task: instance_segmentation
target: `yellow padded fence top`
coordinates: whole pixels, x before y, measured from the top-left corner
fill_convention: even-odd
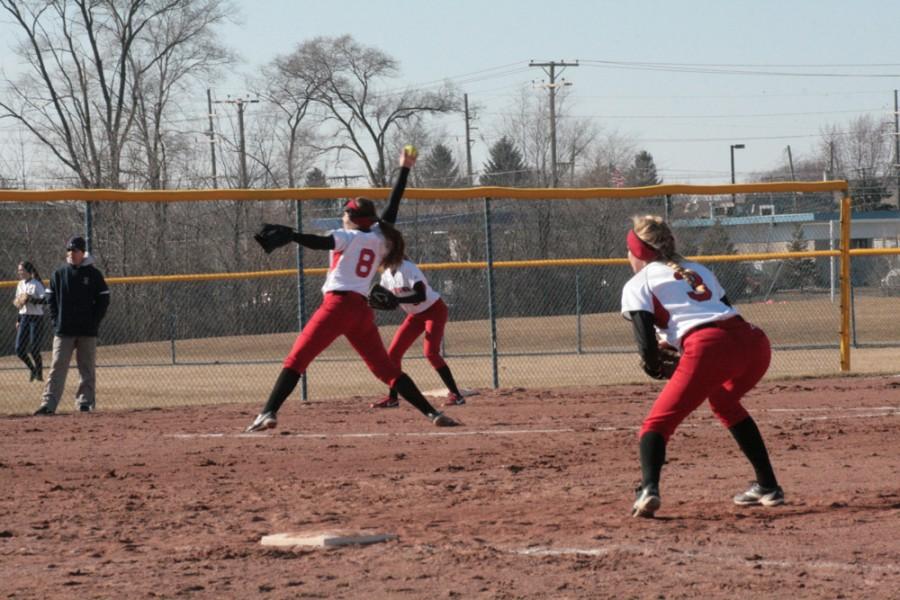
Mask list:
[[[668,184],[653,186],[618,188],[520,188],[498,187],[444,188],[407,188],[403,197],[420,200],[457,200],[491,198],[518,199],[524,200],[625,199],[670,195],[716,195],[742,193],[777,192],[847,192],[849,188],[845,180],[835,181],[755,183],[711,185]],[[143,190],[85,189],[31,190],[0,190],[0,202],[96,201],[115,202],[192,202],[222,200],[310,200],[333,199],[362,196],[378,199],[388,198],[390,190],[386,188],[281,188],[272,189]]]

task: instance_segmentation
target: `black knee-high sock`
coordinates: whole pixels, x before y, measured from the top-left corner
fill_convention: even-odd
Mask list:
[[[35,372],[35,368],[31,360],[27,354],[22,354],[18,356],[33,374]]]
[[[395,400],[398,399],[398,392],[396,386],[392,386],[389,390],[389,397]]]
[[[778,484],[761,433],[752,417],[749,417],[728,429],[753,467],[759,485],[768,488],[775,488]]]
[[[447,387],[450,393],[461,396],[461,394],[456,384],[453,376],[449,367],[445,364],[443,367],[436,369],[443,382]]]
[[[425,398],[410,377],[404,373],[396,379],[393,386],[399,393],[406,400],[426,416],[431,417],[439,413]]]
[[[660,479],[661,470],[665,461],[666,449],[666,443],[665,439],[660,433],[649,431],[642,435],[639,442],[640,454],[640,460],[642,475],[642,487],[652,485],[658,488]]]
[[[263,410],[265,412],[277,413],[277,412],[296,386],[300,378],[300,374],[287,368],[283,368],[276,381],[269,398]]]
[[[34,370],[36,374],[40,374],[42,371],[42,360],[41,355],[38,351],[32,354],[34,366]]]

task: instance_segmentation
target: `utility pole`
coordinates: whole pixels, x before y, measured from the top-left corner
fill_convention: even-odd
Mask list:
[[[787,145],[787,152],[789,163],[790,172],[791,178],[791,182],[796,181],[793,162],[792,158],[792,154],[790,145]],[[798,193],[794,191],[793,198],[793,208],[795,214],[797,211],[797,199]]]
[[[555,99],[557,87],[573,85],[563,79],[558,85],[556,82],[556,68],[559,67],[563,70],[567,67],[575,67],[579,66],[577,60],[573,62],[557,61],[538,62],[530,61],[529,66],[542,68],[549,77],[549,83],[543,85],[550,91],[550,101],[549,105],[550,109],[551,157],[551,187],[558,187],[559,180],[558,176],[556,122]]]
[[[898,207],[900,207],[900,121],[898,121],[898,114],[900,114],[900,107],[898,107],[898,90],[894,89],[894,110],[895,144],[894,167],[897,179],[897,197]]]
[[[835,176],[835,159],[834,142],[829,140],[829,179],[833,180]]]
[[[468,98],[468,94],[464,94],[465,127],[466,137],[466,151],[468,186],[474,186],[471,150],[472,146],[470,122],[471,118],[469,110]]]
[[[246,156],[244,119],[245,104],[252,103],[258,103],[259,99],[250,99],[238,98],[234,100],[216,101],[215,104],[232,104],[236,105],[238,113],[239,139],[240,178],[238,189],[247,189],[249,185],[247,169]]]
[[[212,184],[213,189],[217,189],[217,171],[215,146],[214,115],[212,106],[211,91],[208,87],[207,92],[209,127],[208,133],[211,155],[211,162]]]

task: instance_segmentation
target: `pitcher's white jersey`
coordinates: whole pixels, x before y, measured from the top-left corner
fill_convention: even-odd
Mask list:
[[[330,232],[335,241],[335,248],[329,253],[329,269],[321,292],[338,291],[349,291],[368,296],[371,281],[387,252],[387,243],[377,224],[367,232],[341,229]]]
[[[398,297],[406,297],[414,295],[414,287],[417,282],[423,282],[425,286],[426,296],[424,301],[416,304],[400,303],[400,308],[409,314],[418,314],[430,308],[441,296],[431,288],[425,275],[413,262],[404,259],[395,273],[391,273],[389,269],[385,269],[381,277],[381,285],[390,290]]]
[[[736,310],[720,300],[725,296],[725,291],[713,273],[701,264],[683,261],[682,266],[694,273],[693,283],[662,262],[655,261],[648,264],[628,281],[622,291],[622,314],[628,319],[631,311],[645,311],[654,314],[654,324],[665,342],[680,350],[682,337],[691,329],[701,324],[730,318],[738,314]],[[706,286],[705,291],[697,290],[701,283]]]

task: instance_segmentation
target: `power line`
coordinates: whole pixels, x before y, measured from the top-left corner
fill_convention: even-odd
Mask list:
[[[900,73],[828,73],[798,72],[792,71],[786,72],[766,70],[750,70],[758,68],[779,68],[774,65],[748,65],[744,68],[736,68],[730,65],[716,65],[620,61],[584,60],[584,64],[589,67],[618,69],[709,74],[790,77],[860,78],[900,78]],[[882,66],[900,66],[891,64]]]

